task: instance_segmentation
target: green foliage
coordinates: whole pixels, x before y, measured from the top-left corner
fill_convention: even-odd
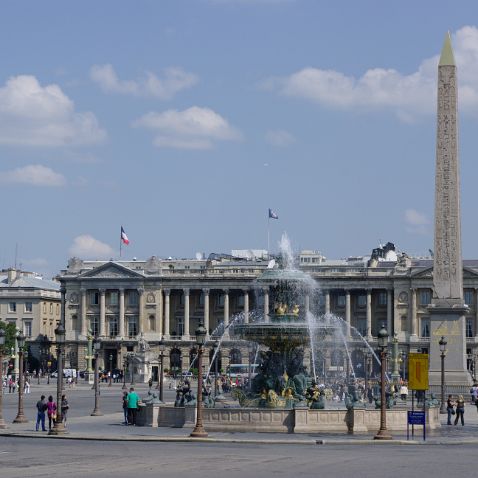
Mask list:
[[[195,378],[196,377],[198,376],[198,369],[196,368],[193,368],[192,367],[191,372]]]
[[[15,324],[9,323],[7,323],[0,321],[0,328],[4,330],[5,332],[5,344],[4,349],[5,353],[9,353],[11,349],[12,348],[13,348],[15,344],[15,340],[16,328]]]

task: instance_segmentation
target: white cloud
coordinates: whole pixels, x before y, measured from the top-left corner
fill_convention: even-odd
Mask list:
[[[284,130],[269,130],[266,134],[266,141],[270,144],[277,147],[285,147],[295,142],[294,136],[288,132]]]
[[[268,79],[263,86],[277,90],[282,94],[307,99],[329,107],[339,109],[390,110],[396,113],[403,121],[413,121],[418,115],[433,114],[436,110],[436,91],[438,56],[423,60],[416,71],[408,75],[403,74],[394,69],[372,68],[359,77],[347,76],[343,72],[307,67],[287,77]],[[454,53],[458,69],[460,107],[463,111],[478,115],[478,84],[475,80],[478,76],[478,27],[466,26],[457,31],[453,36]]]
[[[26,184],[36,186],[58,187],[66,185],[66,180],[64,176],[47,167],[40,165],[28,165],[28,166],[17,168],[13,170],[0,172],[0,182],[11,183]]]
[[[111,64],[104,64],[91,67],[90,74],[91,79],[97,83],[104,92],[111,93],[126,94],[138,96],[154,97],[164,100],[171,99],[175,94],[184,89],[189,88],[196,84],[198,80],[197,76],[182,69],[177,67],[166,68],[160,78],[151,72],[146,72],[144,77],[136,80],[121,80]]]
[[[72,256],[76,256],[81,258],[98,259],[107,259],[113,257],[115,254],[114,250],[109,245],[98,240],[88,234],[84,234],[76,237],[73,242],[72,246],[70,247],[69,252]]]
[[[159,113],[155,112],[151,112],[145,115],[134,122],[132,126],[141,127],[152,130],[155,134],[153,142],[157,147],[165,147],[181,149],[200,149],[198,150],[211,149],[214,145],[214,141],[235,140],[240,139],[241,135],[235,128],[230,125],[227,120],[209,108],[203,108],[195,106],[183,111],[173,110],[169,110]]]
[[[430,221],[426,215],[414,209],[407,209],[404,214],[405,222],[407,226],[406,228],[407,232],[414,234],[427,234],[428,232]]]
[[[4,86],[0,88],[0,144],[38,146],[56,146],[86,144],[95,143],[103,140],[107,134],[99,127],[95,114],[89,112],[83,113],[76,113],[74,103],[63,92],[58,85],[41,86],[35,76],[23,75],[10,78]]]

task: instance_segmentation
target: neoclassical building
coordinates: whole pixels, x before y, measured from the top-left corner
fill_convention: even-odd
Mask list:
[[[212,254],[206,259],[160,259],[153,257],[145,261],[83,261],[74,257],[59,277],[65,307],[67,338],[67,366],[84,370],[88,332],[102,338],[101,365],[107,367],[110,359],[115,367],[121,368],[125,355],[137,353],[142,343],[146,343],[150,352],[145,377],[157,374],[158,343],[163,336],[166,346],[164,365],[166,369],[187,370],[196,353],[194,331],[202,321],[209,333],[205,362],[211,359],[213,342],[239,313],[246,322],[256,310],[266,314],[275,306],[269,303],[269,290],[256,280],[270,265],[267,259]],[[298,258],[298,267],[309,274],[317,283],[317,290],[300,305],[316,313],[333,313],[345,319],[347,334],[355,362],[360,362],[364,344],[357,339],[359,332],[375,347],[377,332],[384,323],[392,336],[396,334],[401,352],[428,351],[430,342],[430,322],[428,309],[432,296],[432,260],[411,258],[403,254],[399,257],[377,248],[369,259],[360,257],[341,260],[328,260],[315,251],[303,251]],[[478,261],[464,261],[463,268],[465,301],[469,307],[466,322],[467,355],[470,371],[474,368],[478,323]],[[221,350],[220,367],[224,368],[231,363],[248,363],[250,351],[246,343],[232,339],[226,333]],[[337,363],[325,356],[322,368],[333,370]]]

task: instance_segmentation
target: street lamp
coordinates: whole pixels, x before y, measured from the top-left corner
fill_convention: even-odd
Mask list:
[[[24,408],[23,404],[24,394],[24,384],[23,361],[23,348],[25,344],[25,336],[20,332],[17,336],[18,351],[19,365],[18,390],[18,412],[16,417],[13,421],[13,423],[24,423],[28,422],[24,414]]]
[[[95,398],[94,409],[90,416],[101,416],[103,415],[99,407],[99,354],[101,347],[101,340],[96,336],[93,341],[94,354],[95,358],[94,377],[94,384]]]
[[[127,389],[126,384],[126,374],[128,363],[129,357],[130,356],[126,355],[123,360],[123,385],[122,389],[125,390]]]
[[[403,379],[405,382],[406,378],[406,367],[407,353],[404,351],[402,351],[401,353],[402,367]]]
[[[196,342],[198,346],[198,381],[197,404],[197,413],[196,424],[194,429],[190,435],[191,437],[202,438],[206,438],[208,435],[203,426],[202,419],[202,362],[203,346],[205,342],[207,331],[201,322],[195,332],[196,338]]]
[[[374,437],[374,439],[381,440],[391,440],[392,436],[387,429],[386,424],[386,405],[385,382],[386,359],[387,355],[388,337],[388,333],[383,323],[381,328],[378,333],[378,345],[380,349],[381,367],[381,402],[380,425],[380,429]]]
[[[67,433],[63,423],[63,418],[61,412],[61,405],[63,389],[63,356],[66,330],[61,322],[55,330],[55,333],[57,345],[57,374],[58,372],[57,381],[57,404],[56,417],[53,428],[49,431],[49,435],[55,435]]]
[[[108,386],[111,387],[112,385],[112,377],[113,373],[112,368],[113,356],[111,353],[109,356],[109,382]]]
[[[214,344],[214,353],[213,357],[214,357],[215,379],[214,389],[215,391],[215,395],[217,398],[218,392],[218,368],[219,346],[219,342],[217,339]],[[251,367],[250,358],[251,352],[249,352],[249,387],[250,389],[251,373]],[[248,349],[251,345],[250,342],[249,344],[248,342]]]
[[[162,337],[158,344],[158,347],[160,352],[159,356],[160,366],[160,371],[158,381],[158,385],[160,393],[159,396],[160,401],[163,402],[163,386],[164,370],[163,366],[164,360],[164,352],[166,348],[165,341],[164,343],[164,338]]]
[[[0,429],[6,429],[7,426],[3,418],[3,357],[5,341],[5,331],[2,329],[0,329]]]
[[[439,346],[441,361],[441,399],[440,414],[447,414],[445,399],[445,358],[447,350],[446,351],[447,342],[444,336],[442,336],[439,341]]]

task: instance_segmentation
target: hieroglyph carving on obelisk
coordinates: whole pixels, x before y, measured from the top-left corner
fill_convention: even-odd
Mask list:
[[[461,250],[460,189],[458,148],[457,87],[456,66],[452,49],[450,36],[448,33],[443,47],[438,68],[437,144],[436,151],[435,202],[435,232],[433,278],[435,299],[463,299],[462,257]]]

